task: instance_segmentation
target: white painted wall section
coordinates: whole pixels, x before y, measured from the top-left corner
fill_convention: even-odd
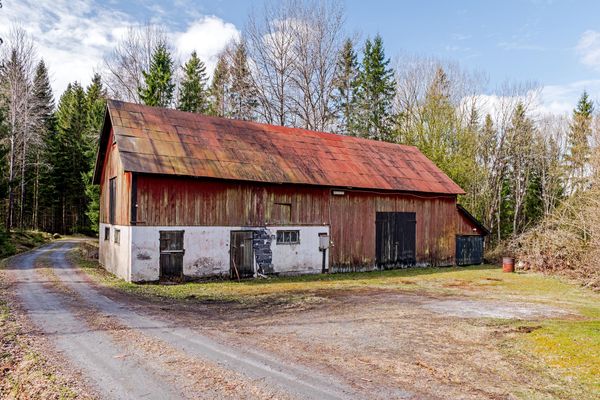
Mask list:
[[[119,277],[127,281],[131,281],[131,230],[132,226],[124,226],[105,224],[101,223],[99,235],[99,262],[106,270]],[[115,233],[116,229],[120,231],[119,243],[115,243]],[[108,238],[105,236],[105,228],[109,228],[109,234]]]
[[[159,279],[160,252],[160,231],[175,230],[184,230],[184,244],[183,271],[185,276],[195,278],[218,276],[229,277],[230,267],[230,255],[229,251],[231,231],[242,230],[266,230],[270,235],[273,273],[282,274],[297,274],[320,273],[322,269],[322,253],[319,249],[319,233],[325,233],[329,235],[329,226],[298,226],[266,227],[202,227],[196,226],[174,227],[144,226],[132,226],[129,235],[131,246],[129,255],[130,265],[130,272],[126,279],[120,269],[108,264],[121,261],[115,258],[110,251],[103,251],[102,247],[100,252],[106,254],[101,257],[101,262],[108,270],[125,279],[136,282],[145,281],[154,281]],[[298,230],[300,234],[300,240],[298,244],[276,244],[276,231],[281,230]],[[328,269],[329,254],[327,254],[326,261]],[[101,227],[101,235],[103,235],[103,227]]]

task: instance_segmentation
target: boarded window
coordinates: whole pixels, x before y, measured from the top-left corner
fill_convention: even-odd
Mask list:
[[[299,237],[300,237],[299,231],[297,230],[278,230],[277,233],[277,244],[298,244],[300,241]]]
[[[273,219],[276,223],[285,224],[291,224],[291,203],[275,202],[274,205],[274,212]]]
[[[109,181],[109,223],[111,224],[115,224],[116,201],[116,178],[111,178]]]
[[[110,240],[110,227],[105,227],[104,236],[104,240],[106,241]]]
[[[114,236],[114,243],[119,244],[120,242],[120,231],[119,229],[115,229]]]

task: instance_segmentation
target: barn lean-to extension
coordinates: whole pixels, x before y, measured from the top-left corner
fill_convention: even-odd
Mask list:
[[[457,207],[457,196],[463,190],[414,147],[338,135],[200,115],[109,100],[93,180],[100,185],[100,263],[108,270],[129,281],[151,281],[170,278],[222,276],[241,277],[263,274],[292,274],[366,270],[418,265],[451,265],[456,263],[459,236],[485,235],[485,229]]]

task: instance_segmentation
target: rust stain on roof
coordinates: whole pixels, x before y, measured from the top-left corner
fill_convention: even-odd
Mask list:
[[[220,179],[342,187],[449,194],[461,194],[465,192],[415,147],[320,132],[208,116],[109,100],[108,115],[125,170],[133,172],[215,178]],[[95,181],[99,181],[101,157],[96,169]],[[103,137],[109,133],[105,127]]]

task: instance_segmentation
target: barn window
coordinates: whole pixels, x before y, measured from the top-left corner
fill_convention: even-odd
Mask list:
[[[116,195],[116,176],[115,178],[111,178],[109,181],[109,221],[110,225],[115,223]]]
[[[298,230],[278,230],[277,233],[277,244],[296,244],[301,243],[299,239],[300,235]]]
[[[115,229],[114,236],[114,243],[116,244],[120,244],[120,231],[119,229]]]
[[[281,224],[287,224],[291,223],[291,203],[275,202],[274,204],[276,209],[275,210],[275,221]]]
[[[110,240],[110,227],[105,227],[104,236],[104,240],[106,241]]]

